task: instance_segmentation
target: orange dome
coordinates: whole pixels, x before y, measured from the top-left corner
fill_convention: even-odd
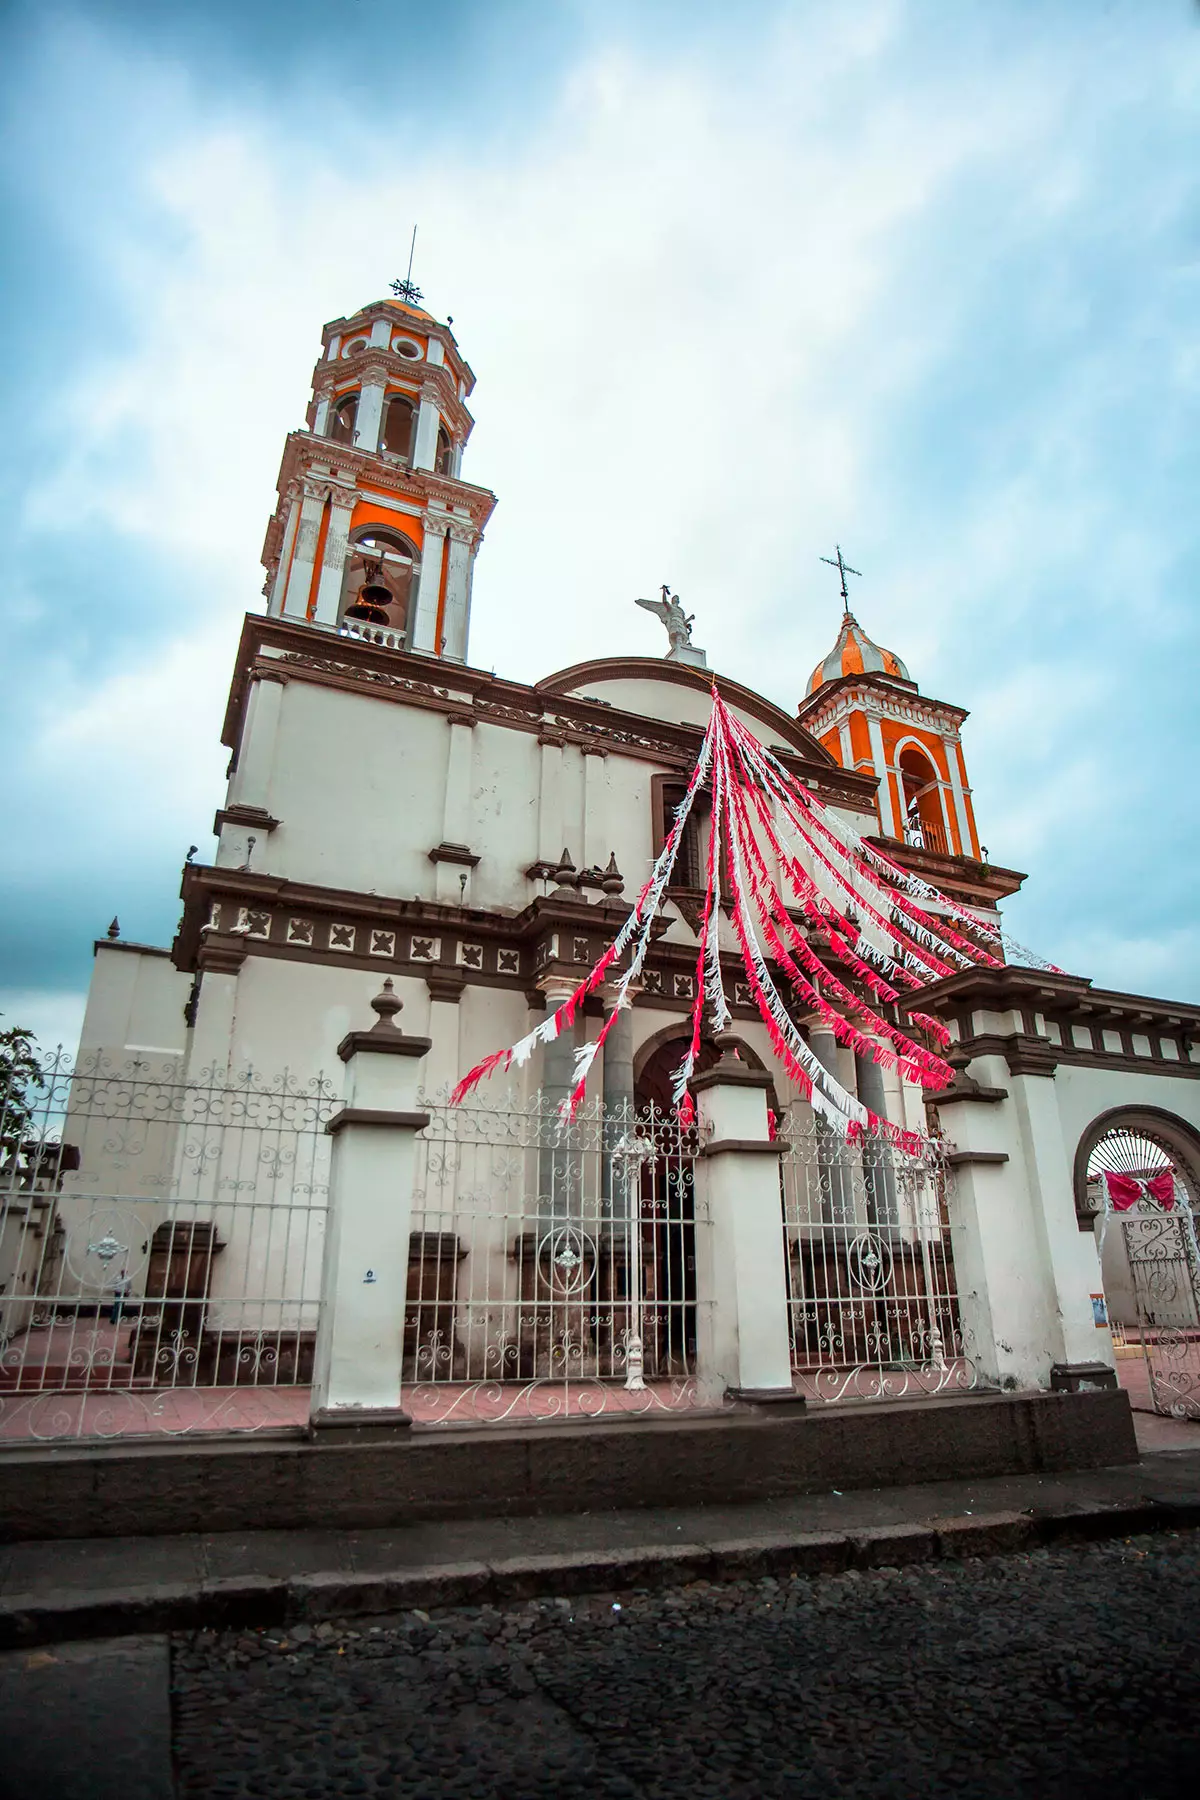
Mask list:
[[[841,630],[833,648],[812,673],[806,688],[806,697],[812,695],[823,684],[841,677],[862,674],[880,674],[911,683],[907,668],[894,652],[880,647],[872,641],[848,610],[843,617]]]

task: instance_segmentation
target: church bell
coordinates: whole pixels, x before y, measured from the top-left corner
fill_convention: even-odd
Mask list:
[[[374,562],[366,564],[367,578],[351,606],[346,609],[346,616],[359,621],[376,624],[388,624],[388,615],[386,609],[393,601],[393,594],[380,580],[380,563]]]

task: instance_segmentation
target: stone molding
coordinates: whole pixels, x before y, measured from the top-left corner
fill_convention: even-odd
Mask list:
[[[366,690],[379,697],[460,714],[468,704],[477,720],[493,721],[538,734],[550,732],[582,750],[593,746],[686,771],[693,765],[703,736],[703,727],[650,718],[583,696],[554,695],[552,712],[547,708],[545,684],[533,689],[484,672],[347,637],[292,618],[249,614],[245,619],[221,740],[232,749],[238,740],[248,684],[259,671],[285,666],[285,672],[349,692]],[[775,745],[781,761],[825,801],[874,816],[875,779],[844,771],[805,733],[799,746]],[[758,704],[770,714],[770,705],[730,682],[724,686],[731,699]],[[691,675],[683,666],[641,661],[638,670],[669,668]],[[429,679],[435,669],[453,677],[454,690]],[[897,847],[888,840],[885,847],[900,860]]]
[[[268,835],[278,828],[281,821],[272,817],[265,808],[239,803],[216,811],[213,826],[213,834],[218,835],[225,824],[254,829]]]
[[[345,1107],[331,1118],[324,1128],[327,1135],[335,1136],[349,1126],[404,1128],[417,1132],[429,1125],[431,1115],[421,1112]]]

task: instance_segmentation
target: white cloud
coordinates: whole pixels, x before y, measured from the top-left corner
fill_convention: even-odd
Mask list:
[[[1117,229],[1132,256],[1185,192],[1172,169],[1113,181],[1113,159],[1173,106],[1183,115],[1196,74],[1166,27],[1115,39],[1054,12],[1037,31],[1013,11],[1010,34],[923,26],[921,8],[885,5],[761,10],[736,34],[681,39],[669,54],[614,30],[581,51],[548,100],[532,97],[523,131],[499,137],[448,108],[441,129],[381,155],[375,116],[337,118],[337,135],[209,99],[143,54],[129,205],[90,244],[128,291],[132,339],[121,351],[75,347],[56,404],[73,423],[57,466],[27,497],[26,521],[49,528],[68,508],[176,561],[195,614],[177,617],[140,664],[93,692],[79,669],[33,750],[111,834],[184,835],[220,799],[218,735],[239,612],[259,602],[257,559],[284,431],[303,417],[320,324],[382,292],[418,216],[417,276],[478,371],[477,428],[463,472],[500,495],[477,575],[473,661],[528,680],[584,656],[662,650],[659,630],[631,601],[665,578],[680,588],[713,663],[791,707],[837,626],[836,592],[816,559],[838,537],[868,574],[855,601],[872,634],[900,649],[925,689],[974,707],[965,742],[985,836],[998,862],[1057,855],[1085,873],[1112,806],[1153,805],[1171,749],[1139,769],[1087,724],[1140,665],[1112,657],[1143,599],[1167,635],[1182,628],[1163,592],[1173,564],[1145,512],[1122,510],[1123,476],[1098,447],[1113,417],[1139,404],[1139,378],[1196,364],[1152,275],[1109,338],[1091,340],[1095,244]],[[53,105],[105,88],[132,98],[127,53],[99,39],[54,63]],[[1103,933],[1097,894],[1081,886],[1075,916],[1050,923],[1111,966],[1131,940]],[[1081,621],[1086,586],[1090,635],[1065,674],[1061,620]],[[981,417],[951,415],[954,386],[986,377]],[[993,367],[1015,344],[1030,359],[1011,394]],[[1169,422],[1146,440],[1147,468],[1174,454]],[[1063,617],[1051,617],[1030,561],[1060,584]],[[1181,941],[1172,982],[1200,980],[1200,961]],[[949,442],[925,424],[927,395],[947,409]]]

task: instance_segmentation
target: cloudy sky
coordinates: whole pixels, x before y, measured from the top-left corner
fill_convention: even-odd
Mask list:
[[[284,433],[302,421],[321,323],[384,293],[419,223],[416,277],[477,371],[475,430],[463,472],[500,496],[477,573],[472,661],[530,680],[586,655],[661,652],[661,629],[631,601],[666,579],[682,592],[712,664],[793,708],[840,620],[835,577],[818,561],[839,540],[862,575],[853,600],[867,630],[903,655],[924,691],[970,708],[964,747],[991,858],[1031,874],[1008,919],[1019,938],[1099,984],[1200,1000],[1196,739],[1200,554],[1200,12],[1190,0],[676,0],[347,0],[7,1],[0,32],[8,425],[0,440],[6,830],[0,838],[0,1011],[52,1042],[76,1036],[95,938],[117,912],[126,937],[169,943],[187,846],[207,857],[225,768],[218,732],[241,614],[261,605],[259,555]]]

